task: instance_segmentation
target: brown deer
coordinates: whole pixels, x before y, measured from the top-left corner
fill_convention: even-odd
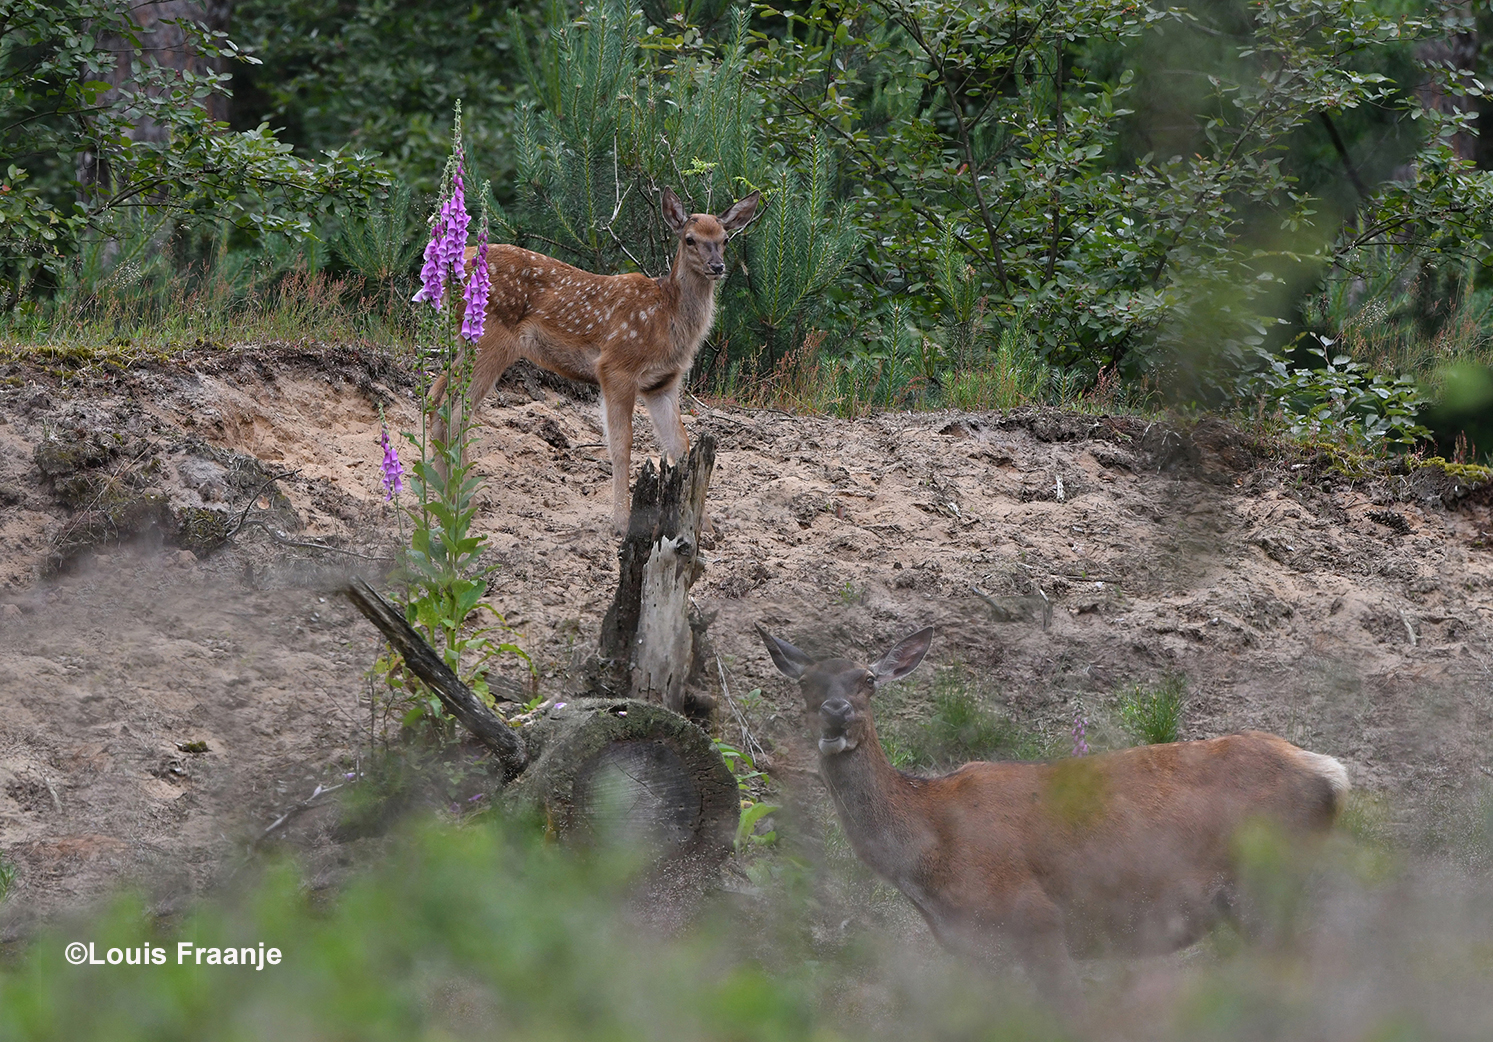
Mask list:
[[[1068,1006],[1078,999],[1071,957],[1104,953],[1157,954],[1178,950],[1201,938],[1217,921],[1240,914],[1234,836],[1244,824],[1260,819],[1295,835],[1329,830],[1350,783],[1342,763],[1261,732],[1142,747],[1045,763],[974,762],[942,777],[918,777],[895,770],[879,742],[870,707],[876,688],[912,673],[927,652],[933,633],[931,626],[901,640],[870,668],[840,657],[819,661],[758,628],[778,670],[799,683],[809,713],[818,718],[820,770],[855,853],[914,903],[944,947],[986,961],[1002,939],[1010,943],[1044,993]]]
[[[543,255],[511,245],[489,245],[487,256],[491,283],[484,334],[477,343],[469,400],[476,406],[511,363],[522,357],[553,373],[600,386],[602,428],[612,464],[614,530],[624,534],[628,516],[633,414],[637,398],[642,397],[665,456],[681,461],[689,448],[680,412],[680,386],[713,322],[716,284],[727,276],[722,250],[729,236],[747,226],[757,214],[761,193],[752,192],[718,216],[688,213],[671,189],[662,191],[662,215],[680,243],[669,275],[655,279],[636,273],[608,276],[592,274]],[[434,412],[445,398],[445,376],[433,386],[428,406]],[[447,433],[438,413],[433,426],[434,436],[444,442]],[[476,248],[467,250],[466,263],[471,264]]]

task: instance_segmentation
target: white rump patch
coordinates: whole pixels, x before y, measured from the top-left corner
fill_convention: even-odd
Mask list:
[[[1295,754],[1302,765],[1326,780],[1332,789],[1334,796],[1340,799],[1352,788],[1346,768],[1339,760],[1326,755],[1298,749]]]

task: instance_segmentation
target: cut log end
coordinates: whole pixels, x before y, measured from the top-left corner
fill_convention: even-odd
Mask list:
[[[660,860],[714,867],[730,853],[739,816],[738,784],[707,735],[685,719],[657,705],[634,700],[583,700],[571,703],[535,726],[531,743],[543,747],[539,757],[505,795],[507,799],[537,805],[556,831],[586,845],[616,844],[643,848]]]

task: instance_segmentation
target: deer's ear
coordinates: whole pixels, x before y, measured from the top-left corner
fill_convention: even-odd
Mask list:
[[[920,663],[928,651],[935,630],[930,626],[904,638],[891,648],[873,668],[878,683],[891,682],[901,679],[913,671]]]
[[[756,217],[761,197],[760,191],[755,191],[734,204],[724,213],[717,218],[728,233],[734,233],[747,225]]]
[[[690,218],[690,214],[686,210],[672,189],[665,186],[662,190],[661,208],[663,217],[670,230],[677,235],[682,233]]]
[[[786,642],[772,636],[759,626],[758,631],[762,638],[776,667],[786,676],[796,681],[800,679],[812,663],[812,659],[801,650]]]

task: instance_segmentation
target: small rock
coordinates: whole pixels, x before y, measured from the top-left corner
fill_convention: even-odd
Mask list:
[[[16,604],[6,604],[0,607],[0,619],[8,620],[15,620],[20,618],[22,614],[21,609]]]
[[[188,567],[196,564],[198,559],[196,554],[190,550],[183,549],[178,551],[175,556],[175,563],[180,567]]]

